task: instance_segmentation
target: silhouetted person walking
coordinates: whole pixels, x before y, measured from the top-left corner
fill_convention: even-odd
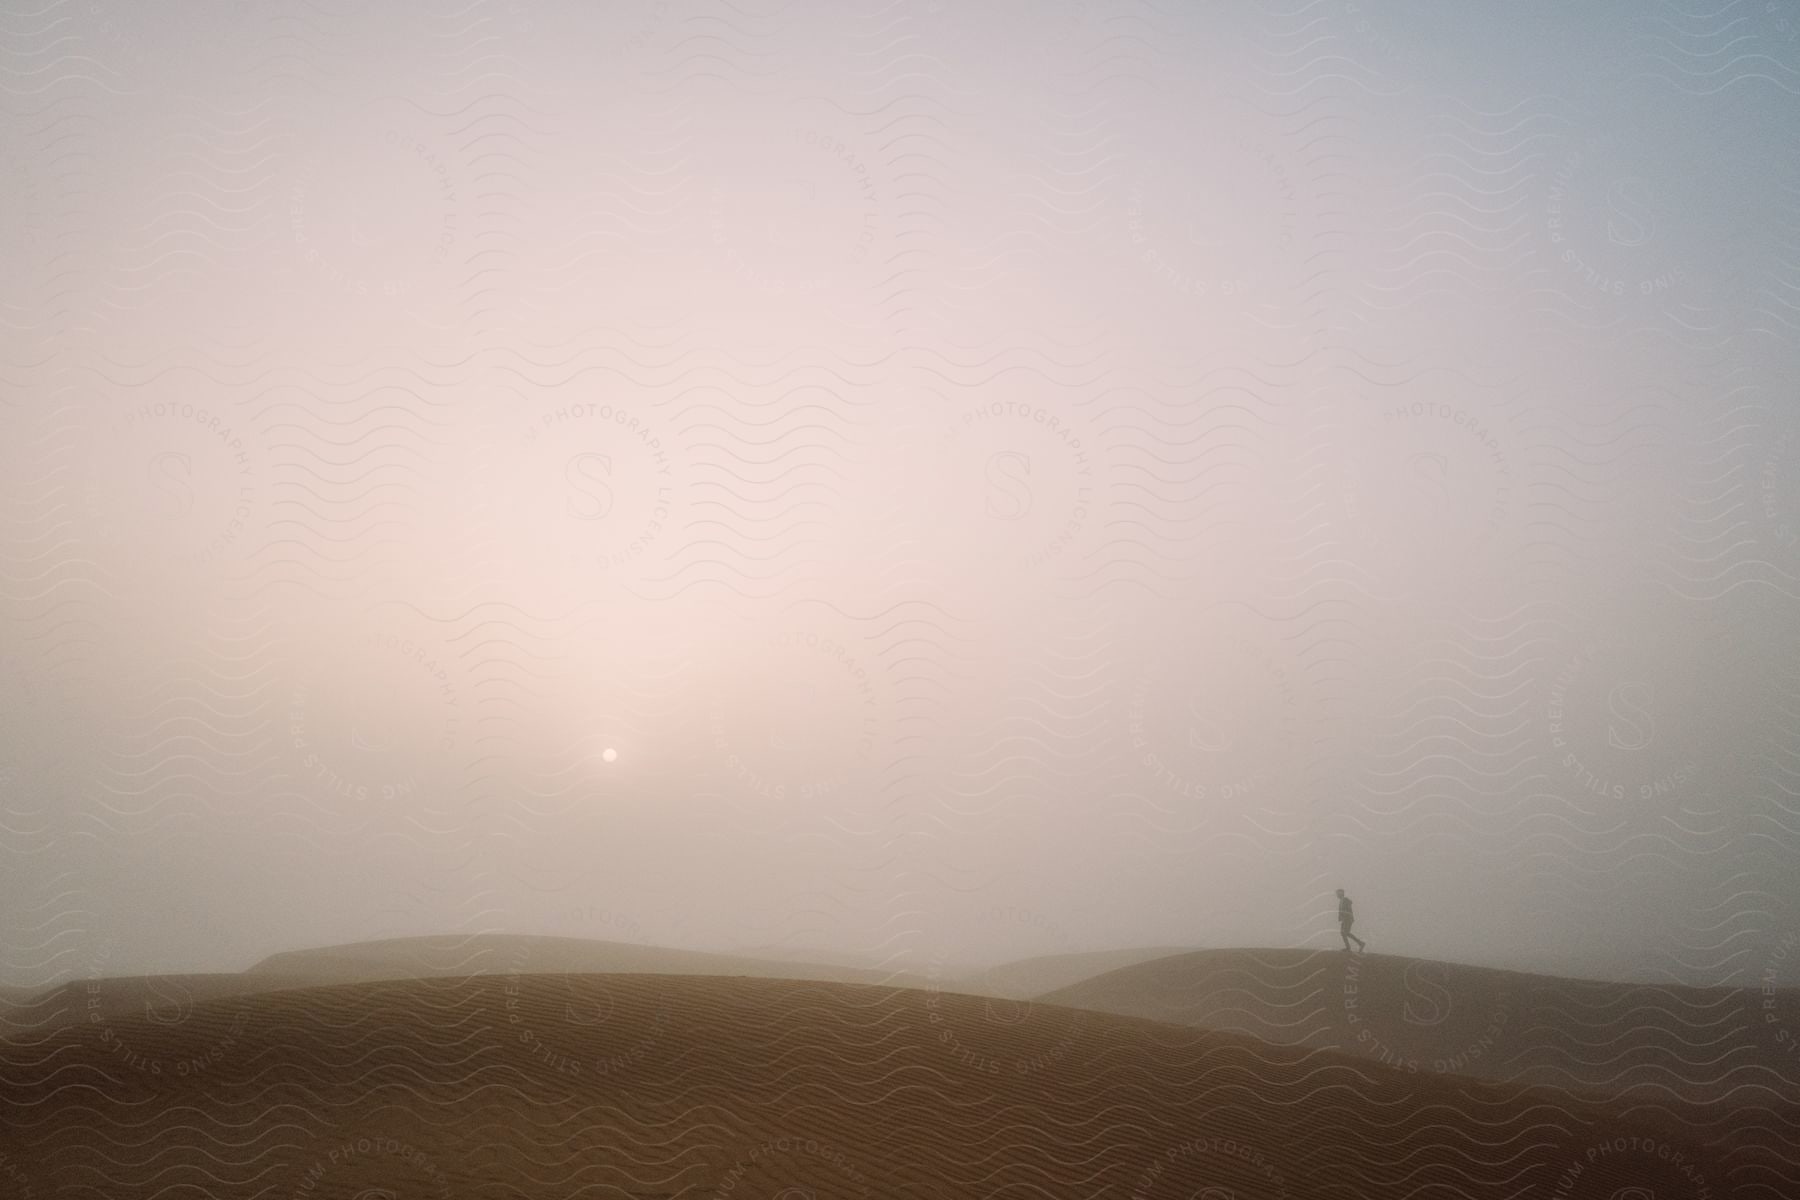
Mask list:
[[[1344,951],[1349,953],[1351,940],[1356,942],[1359,954],[1367,949],[1364,941],[1351,932],[1354,916],[1352,901],[1347,897],[1344,890],[1340,888],[1335,892],[1339,899],[1338,915]]]

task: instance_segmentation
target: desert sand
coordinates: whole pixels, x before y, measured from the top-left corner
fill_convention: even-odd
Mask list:
[[[1792,1139],[1800,1109],[1775,1099],[1761,1118],[1701,1131],[1627,1111],[1628,1102],[1385,1063],[1358,1047],[1337,1048],[1046,1003],[1017,1004],[941,990],[743,976],[502,972],[283,989],[197,1000],[185,1009],[108,1014],[23,1032],[0,1044],[0,1177],[20,1196],[180,1197],[780,1197],[1174,1197],[1205,1200],[1409,1195],[1614,1198],[1632,1186],[1658,1197],[1783,1196],[1797,1175]],[[1254,990],[1255,973],[1209,984],[1187,955],[1110,972],[1087,985],[1117,989],[1119,974],[1185,979],[1192,995]],[[1318,994],[1335,975],[1321,975],[1292,994]]]
[[[1389,955],[1278,949],[1199,951],[1139,963],[1037,996],[1040,1000],[1207,1030],[1236,1030],[1275,1043],[1340,1050],[1423,1075],[1453,1075],[1619,1096],[1635,1107],[1707,1126],[1740,1119],[1728,1109],[1800,1102],[1800,991],[1753,988],[1705,988],[1594,982]]]

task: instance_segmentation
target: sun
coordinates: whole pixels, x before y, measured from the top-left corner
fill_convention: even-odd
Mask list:
[[[611,747],[607,747],[601,752],[601,757],[604,762],[611,763],[616,761],[618,756],[617,751]]]

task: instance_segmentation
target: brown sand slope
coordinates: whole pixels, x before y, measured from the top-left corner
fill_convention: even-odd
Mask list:
[[[43,1034],[63,1024],[139,1015],[163,1022],[175,1021],[195,1004],[210,999],[343,983],[485,974],[641,973],[721,975],[871,983],[893,986],[928,986],[926,978],[867,967],[700,952],[629,943],[497,933],[403,938],[277,953],[241,973],[181,974],[113,977],[71,981],[44,990],[20,989],[9,999],[0,995],[0,1037],[19,1039]]]
[[[271,972],[254,976],[232,973],[192,974],[117,977],[70,981],[0,1007],[0,1037],[21,1038],[65,1024],[139,1015],[164,1023],[179,1022],[198,1002],[293,987],[317,986],[320,980]]]
[[[947,973],[939,986],[954,986],[957,990],[984,996],[1028,1000],[1106,973],[1143,962],[1190,952],[1189,947],[1145,947],[1040,956],[1015,960],[984,968]]]
[[[30,1044],[0,1043],[0,1172],[20,1195],[174,1200],[179,1197],[358,1200],[380,1197],[769,1197],[1106,1197],[1257,1200],[1324,1197],[1532,1197],[1613,1200],[1628,1186],[1658,1197],[1788,1195],[1800,1169],[1774,1148],[1781,1129],[1746,1124],[1711,1146],[1540,1091],[1401,1072],[1354,1057],[1040,1004],[996,1020],[977,997],[842,984],[675,976],[482,977],[302,989],[206,1002],[173,1025],[139,1016],[64,1028]]]
[[[1727,1099],[1742,1106],[1800,1097],[1800,993],[1589,982],[1385,955],[1267,949],[1195,952],[1131,966],[1040,996],[1040,1000],[1211,1030],[1238,1030],[1272,1042],[1337,1049],[1424,1075],[1466,1075],[1493,1080],[1630,1094],[1635,1104],[1662,1105],[1686,1119]]]

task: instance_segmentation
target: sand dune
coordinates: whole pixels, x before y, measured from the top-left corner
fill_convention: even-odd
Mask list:
[[[946,974],[940,986],[954,986],[956,990],[987,996],[1028,1000],[1123,967],[1192,951],[1183,947],[1146,947],[1040,956],[1010,961],[989,967]]]
[[[742,953],[699,951],[635,943],[504,933],[415,936],[301,949],[273,954],[239,973],[177,974],[110,977],[71,981],[46,989],[0,988],[0,1036],[11,1036],[102,1013],[108,1018],[146,1011],[170,1013],[207,999],[330,984],[510,973],[622,973],[689,974],[849,982],[909,988],[946,988],[995,998],[1025,1000],[1124,966],[1182,952],[1178,947],[1151,947],[1035,957],[988,966],[907,971],[824,950],[809,952],[773,947]]]
[[[43,1033],[67,1023],[90,1022],[142,1015],[156,1022],[178,1023],[195,1005],[209,1000],[319,984],[321,980],[273,972],[256,975],[221,973],[113,977],[71,981],[34,994],[24,988],[15,1000],[0,1007],[0,1037],[16,1038]]]
[[[252,966],[245,974],[304,978],[324,984],[488,974],[625,973],[731,976],[923,986],[926,980],[871,967],[785,958],[715,953],[634,943],[507,933],[485,933],[388,939],[278,953]]]
[[[146,1014],[153,1020],[173,1021],[197,1003],[212,999],[334,984],[494,974],[642,973],[783,978],[919,987],[931,986],[926,977],[841,963],[711,953],[639,944],[500,933],[400,938],[279,952],[239,973],[179,974],[110,977],[71,981],[46,989],[13,989],[13,996],[0,995],[0,1037],[38,1036],[64,1024]]]
[[[663,975],[485,976],[305,988],[200,1002],[176,1023],[139,1015],[62,1028],[28,1043],[0,1043],[0,1169],[35,1196],[280,1198],[465,1197],[1107,1197],[1257,1200],[1414,1195],[1613,1198],[1630,1186],[1661,1196],[1777,1195],[1798,1173],[1764,1124],[1727,1131],[1711,1145],[1549,1092],[1403,1072],[1363,1058],[1037,1003],[995,1013],[981,997],[834,983]]]
[[[1590,982],[1386,955],[1267,949],[1202,951],[1136,964],[1039,996],[1040,1000],[1204,1029],[1241,1031],[1272,1042],[1341,1050],[1422,1075],[1461,1075],[1506,1082],[1630,1094],[1636,1104],[1662,1107],[1684,1119],[1726,1120],[1712,1109],[1725,1100],[1748,1106],[1800,1098],[1800,992]]]

